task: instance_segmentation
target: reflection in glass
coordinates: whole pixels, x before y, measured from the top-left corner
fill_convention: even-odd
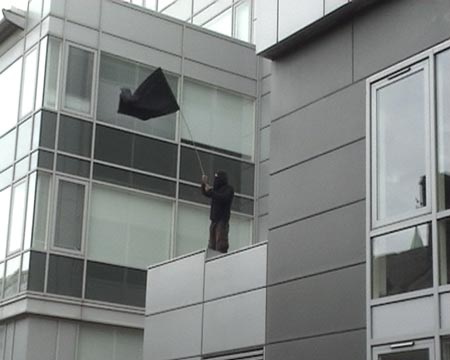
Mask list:
[[[90,299],[110,302],[134,306],[145,307],[146,275],[146,271],[88,261],[87,265],[86,284],[86,298]]]
[[[172,225],[172,201],[165,200],[94,184],[92,189],[90,219],[89,224],[88,259],[127,266],[139,267],[145,269],[152,264],[168,259]]]
[[[48,275],[47,291],[51,293],[68,296],[81,297],[82,292],[83,260],[67,257],[54,255],[50,255]]]
[[[22,259],[22,265],[21,269],[20,280],[19,291],[22,292],[27,290],[28,279],[29,275],[30,257],[30,252],[27,252],[23,254]]]
[[[18,128],[17,145],[16,156],[16,160],[20,159],[24,156],[29,153],[31,147],[32,127],[32,119],[30,118],[21,124]]]
[[[211,149],[241,158],[249,159],[253,159],[254,117],[254,104],[253,100],[223,91],[212,87],[185,80],[184,85],[183,100],[184,114],[191,130],[194,141],[199,146]],[[181,132],[183,141],[191,143],[191,136],[184,122],[182,122]]]
[[[66,80],[66,85],[64,105],[65,108],[79,112],[89,114],[91,111],[91,102],[93,82],[94,58],[94,53],[73,46],[69,46],[69,53]]]
[[[440,210],[446,209],[450,209],[450,158],[449,154],[450,148],[450,144],[449,140],[450,134],[450,84],[447,80],[450,75],[450,50],[439,53],[436,57],[436,99],[437,105],[436,109],[437,121],[438,160],[438,205]]]
[[[7,240],[8,232],[8,226],[10,214],[10,204],[11,188],[9,187],[0,192],[0,260],[4,260],[6,253]]]
[[[43,100],[44,87],[45,75],[45,68],[46,64],[47,52],[48,37],[47,37],[40,41],[39,48],[39,58],[37,78],[36,100],[36,109],[38,109],[42,106]]]
[[[13,168],[11,167],[7,169],[0,172],[0,189],[1,189],[10,184],[12,180],[13,174]]]
[[[35,249],[44,250],[46,242],[47,234],[47,229],[48,211],[52,179],[51,175],[43,172],[38,172],[37,184],[35,194],[36,194],[35,203],[33,227],[32,236],[32,248]]]
[[[251,25],[251,4],[250,0],[246,0],[237,6],[235,10],[235,37],[241,40],[249,42],[250,41]]]
[[[22,117],[34,110],[34,106],[36,83],[37,68],[38,56],[38,52],[36,48],[25,57],[24,65],[23,84],[21,99],[21,110],[20,115]]]
[[[27,184],[26,180],[13,186],[12,195],[12,205],[9,235],[8,255],[9,254],[21,249],[24,232],[24,222],[25,218],[26,198]]]
[[[27,157],[23,159],[15,164],[14,169],[14,181],[19,179],[23,177],[27,174],[29,167],[29,157]]]
[[[210,222],[209,219],[209,209],[182,204],[180,203],[178,207],[176,247],[176,256],[178,256],[192,252],[201,249],[206,248],[208,243],[209,226]]]
[[[16,130],[14,130],[0,138],[0,170],[4,169],[12,164],[14,159],[14,155],[16,136]]]
[[[59,77],[59,67],[61,47],[61,41],[57,39],[50,37],[48,43],[47,55],[45,72],[44,95],[44,106],[52,108],[56,108],[57,100]]]
[[[191,17],[192,15],[192,0],[178,0],[178,1],[172,4],[162,11],[162,13],[182,20],[185,21]]]
[[[203,25],[205,28],[219,33],[224,35],[231,36],[232,34],[232,10],[230,9]]]
[[[202,26],[206,23],[220,14],[226,10],[226,9],[231,8],[233,1],[231,0],[219,0],[215,1],[207,1],[210,5],[205,7],[201,6],[203,10],[199,12],[194,16],[193,21],[194,24]],[[202,3],[205,3],[206,1],[201,0]],[[196,3],[200,0],[195,0]],[[231,12],[231,9],[227,10]],[[208,5],[207,3],[203,5]],[[231,28],[231,22],[230,25]]]
[[[375,238],[372,241],[372,284],[373,298],[377,298],[427,288],[432,286],[433,279],[432,272],[432,257],[431,226],[426,224]]]
[[[378,360],[428,360],[430,359],[429,354],[429,350],[427,349],[421,349],[419,350],[407,351],[394,353],[382,354],[378,357]]]
[[[55,226],[54,245],[62,248],[79,251],[81,250],[82,235],[84,214],[85,190],[85,185],[66,181],[60,180],[58,184],[57,204]]]
[[[2,109],[2,120],[0,123],[0,136],[7,132],[10,129],[17,123],[20,93],[22,62],[21,58],[0,74],[0,109]]]
[[[377,219],[382,220],[392,217],[400,216],[406,213],[412,213],[423,207],[427,206],[427,200],[426,196],[428,184],[426,162],[426,129],[427,119],[426,98],[424,80],[424,71],[420,70],[408,76],[381,88],[377,91],[376,110],[376,120],[377,128],[376,132],[377,146],[376,162],[377,170],[376,184],[377,188]]]
[[[147,121],[142,121],[137,119],[117,112],[117,100],[120,93],[120,88],[125,87],[130,88],[133,92],[138,86],[154,69],[146,66],[124,60],[108,55],[102,54],[101,58],[97,113],[98,120],[147,134],[171,139],[175,139],[176,118],[176,114],[171,114]],[[166,73],[165,75],[173,94],[177,97],[178,80],[176,77]]]
[[[5,284],[4,293],[5,298],[12,296],[18,293],[19,287],[20,261],[21,257],[17,255],[17,257],[11,259],[6,262]]]

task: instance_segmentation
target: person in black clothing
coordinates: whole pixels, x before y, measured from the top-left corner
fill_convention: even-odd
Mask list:
[[[234,188],[228,184],[228,180],[226,172],[220,170],[215,173],[213,187],[211,188],[208,184],[208,178],[204,174],[202,177],[201,191],[204,196],[211,198],[210,218],[211,222],[210,227],[208,248],[224,253],[228,251],[229,246],[228,237],[231,206],[234,195]]]

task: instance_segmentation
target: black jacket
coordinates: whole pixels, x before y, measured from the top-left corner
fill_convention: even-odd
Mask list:
[[[201,187],[202,194],[207,197],[211,198],[210,219],[211,221],[216,222],[223,221],[228,222],[230,218],[231,207],[234,195],[234,191],[233,187],[229,185],[227,181],[226,176],[220,176],[221,174],[219,172],[219,176],[215,178],[213,188],[206,190],[204,183]]]

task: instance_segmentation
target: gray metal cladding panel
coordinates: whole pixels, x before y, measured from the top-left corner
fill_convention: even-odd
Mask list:
[[[261,97],[260,102],[260,114],[261,112],[260,118],[261,116],[260,128],[270,125],[271,120],[270,99],[270,93],[267,94]]]
[[[358,330],[340,334],[336,334],[301,340],[293,341],[277,344],[267,346],[265,353],[265,360],[296,360],[300,359],[305,360],[328,360],[332,359],[337,360],[366,360],[366,331],[362,330]]]
[[[264,77],[271,74],[271,71],[272,61],[268,59],[262,58],[260,58],[261,69],[263,69],[260,72],[260,76]]]
[[[197,254],[179,259],[160,266],[148,269],[147,282],[146,307],[146,314],[154,313],[193,304],[202,302],[203,296],[204,262],[205,256],[203,252]]]
[[[386,1],[368,11],[364,15],[356,17],[354,23],[354,62],[355,80],[365,77],[415,54],[450,37],[450,2],[439,0],[399,0],[397,1]]]
[[[193,60],[241,75],[252,79],[256,79],[257,58],[253,47],[245,46],[230,40],[226,40],[218,36],[213,35],[197,30],[186,28],[184,38],[184,56],[189,59]]]
[[[136,42],[175,54],[181,55],[182,41],[182,26],[171,21],[152,16],[147,12],[140,11],[132,8],[109,1],[104,1],[102,11],[102,30],[108,33],[119,36],[126,39],[130,39]]]
[[[271,154],[271,172],[276,171],[326,152],[365,136],[365,82],[360,82],[293,113],[282,119],[273,123],[271,127],[271,143],[273,144]],[[279,144],[286,144],[286,146],[279,146]]]
[[[28,359],[39,360],[56,359],[56,349],[57,347],[56,342],[58,338],[57,334],[58,330],[58,325],[56,320],[52,320],[41,318],[32,317],[27,319],[28,329],[28,342],[27,347]],[[17,330],[16,331],[16,338],[17,336]],[[17,323],[15,328],[17,329]]]
[[[298,222],[275,229],[271,231],[268,247],[268,283],[272,284],[290,279],[309,275],[365,261],[365,201],[357,203]]]
[[[203,354],[218,352],[260,345],[264,344],[265,340],[265,327],[266,293],[266,289],[262,289],[206,303],[205,302],[203,329]]]
[[[75,22],[97,28],[99,27],[100,15],[100,5],[103,0],[66,0],[67,14],[68,19]]]
[[[347,268],[278,285],[268,287],[267,306],[267,343],[297,338],[306,337],[366,327],[365,306],[365,264]]]
[[[267,196],[262,198],[261,198],[257,201],[259,201],[258,208],[258,215],[264,215],[268,213],[269,212],[268,205],[268,201],[269,197]]]
[[[262,287],[266,286],[267,245],[261,245],[250,249],[226,256],[215,259],[207,262],[205,268],[205,301]]]
[[[202,311],[202,304],[152,316],[146,317],[145,321],[144,340],[144,360],[158,360],[173,359],[192,356],[197,356],[201,354]]]
[[[271,193],[269,199],[270,222],[269,228],[281,225],[351,203],[363,199],[365,195],[365,141],[362,140],[339,149],[279,173],[270,176],[270,185]]]
[[[352,82],[352,25],[346,25],[340,28],[336,29],[321,41],[312,42],[298,51],[278,60],[273,62],[272,67],[272,113],[275,119],[282,116],[345,86]]]

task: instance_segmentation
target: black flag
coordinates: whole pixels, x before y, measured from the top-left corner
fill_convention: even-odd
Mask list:
[[[158,68],[151,74],[147,78],[136,90],[133,95],[130,89],[122,88],[121,91],[118,112],[123,114],[132,116],[144,120],[161,116],[173,113],[179,110],[179,106],[174,95],[171,90],[161,68]]]

